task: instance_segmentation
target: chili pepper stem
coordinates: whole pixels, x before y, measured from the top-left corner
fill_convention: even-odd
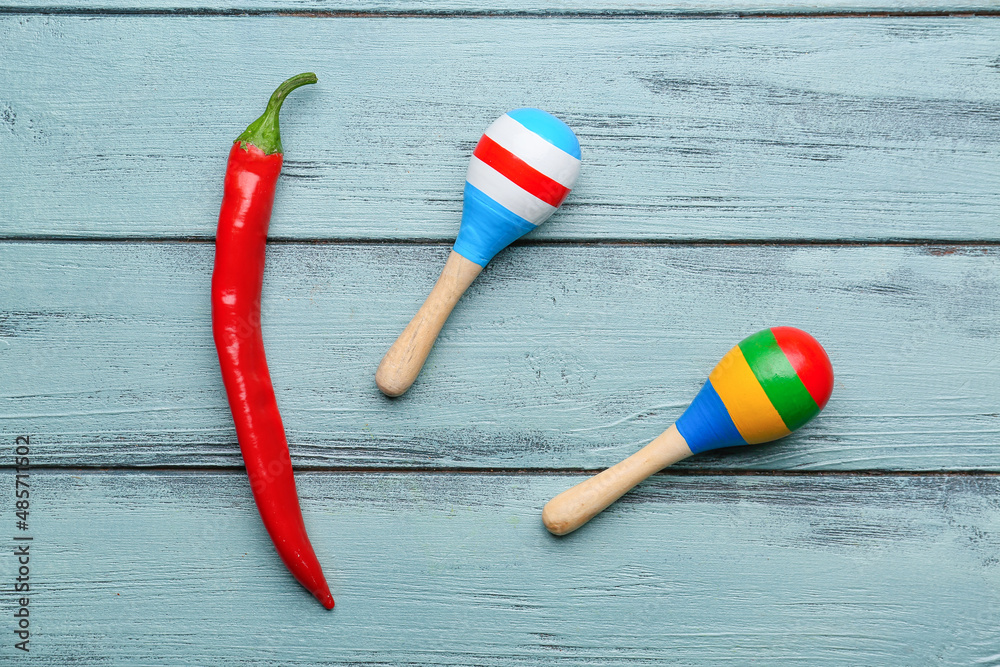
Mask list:
[[[246,129],[237,139],[242,149],[247,150],[249,145],[255,146],[263,151],[267,155],[283,152],[280,138],[279,119],[279,114],[282,104],[289,93],[300,86],[317,83],[317,75],[311,72],[299,74],[288,79],[281,84],[270,97],[265,112]]]

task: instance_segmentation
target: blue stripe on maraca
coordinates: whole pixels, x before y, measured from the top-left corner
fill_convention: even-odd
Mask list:
[[[525,127],[543,138],[550,143],[576,158],[580,160],[581,156],[579,141],[570,127],[562,121],[548,113],[535,108],[521,108],[508,112],[508,115]]]
[[[706,382],[694,400],[675,424],[678,430],[687,443],[693,454],[712,449],[747,444],[737,429],[724,404],[710,381]]]
[[[471,184],[465,183],[463,214],[458,236],[453,247],[455,252],[483,267],[501,250],[512,242],[528,232],[534,230],[536,226],[505,208]]]

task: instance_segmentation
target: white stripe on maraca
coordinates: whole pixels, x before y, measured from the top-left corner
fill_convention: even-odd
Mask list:
[[[488,127],[485,134],[498,144],[512,153],[530,166],[566,187],[571,189],[579,174],[581,161],[550,143],[509,116],[504,114]]]
[[[467,182],[508,210],[520,217],[537,226],[543,222],[555,212],[556,208],[536,197],[515,184],[503,175],[473,155],[466,177]]]

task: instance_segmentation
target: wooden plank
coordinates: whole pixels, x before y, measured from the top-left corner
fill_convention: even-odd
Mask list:
[[[447,246],[291,245],[271,246],[264,290],[264,329],[273,376],[298,467],[359,466],[603,468],[638,449],[678,418],[721,356],[741,338],[769,325],[795,325],[813,333],[830,351],[837,377],[831,403],[818,419],[785,441],[699,457],[684,466],[783,469],[1000,469],[997,296],[1000,292],[1000,249],[993,247],[767,247],[593,246],[519,247],[502,252],[459,303],[415,386],[401,399],[380,396],[372,378],[381,357],[426,296],[448,252]],[[0,244],[6,283],[0,298],[0,424],[6,433],[33,434],[41,463],[112,466],[155,465],[241,465],[210,334],[208,293],[213,246],[200,243],[10,243]]]
[[[463,177],[472,148],[486,125],[507,108],[538,105],[564,117],[579,133],[586,153],[583,174],[565,209],[533,235],[539,239],[885,239],[889,238],[998,239],[995,211],[1000,210],[1000,86],[996,74],[997,19],[649,20],[565,20],[557,18],[316,18],[291,17],[11,16],[0,17],[0,143],[6,165],[0,176],[0,236],[212,237],[228,143],[258,112],[276,82],[297,71],[317,70],[321,85],[296,93],[285,106],[283,129],[288,158],[271,231],[276,237],[362,239],[409,238],[452,240],[457,233]]]
[[[375,474],[307,474],[298,476],[307,524],[338,604],[326,613],[284,572],[256,515],[245,480],[236,473],[84,474],[32,474],[31,549],[31,664],[258,665],[406,664],[508,666],[530,664],[597,665],[705,664],[836,665],[992,664],[1000,652],[1000,583],[995,559],[1000,546],[1000,484],[995,477],[778,477],[658,477],[576,533],[560,540],[545,533],[538,516],[543,500],[581,478],[574,476]],[[14,557],[0,560],[4,582],[14,580]],[[3,488],[13,489],[12,474],[3,473]],[[9,612],[2,623],[9,636],[13,621]],[[14,654],[9,637],[0,654]]]
[[[999,8],[996,0],[823,0],[632,0],[626,2],[611,2],[607,0],[561,0],[553,3],[536,0],[412,0],[390,2],[373,0],[297,0],[293,3],[270,0],[242,0],[238,3],[220,3],[216,0],[152,0],[141,3],[125,0],[7,0],[1,8],[4,12],[117,13],[161,13],[238,15],[243,13],[288,15],[298,13],[312,15],[327,13],[335,15],[370,13],[393,15],[529,15],[551,16],[556,15],[608,17],[657,14],[674,15],[730,15],[859,13],[994,12]]]

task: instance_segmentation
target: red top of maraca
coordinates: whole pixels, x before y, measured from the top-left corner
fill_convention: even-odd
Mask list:
[[[825,350],[816,339],[804,331],[793,327],[774,327],[770,329],[783,352],[819,408],[823,410],[832,393],[834,380],[832,364]]]

